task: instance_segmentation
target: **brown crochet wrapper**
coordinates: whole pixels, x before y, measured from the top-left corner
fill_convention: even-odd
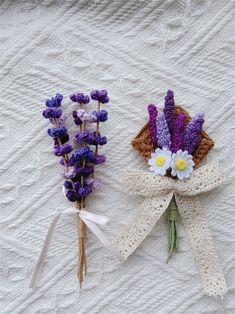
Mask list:
[[[142,157],[147,161],[151,156],[151,154],[155,149],[152,142],[149,124],[149,122],[147,122],[137,135],[132,141],[132,144],[134,148],[138,150]],[[214,146],[214,142],[208,135],[205,131],[202,131],[201,138],[197,149],[194,154],[193,159],[196,166],[200,165],[199,164],[213,147]],[[180,113],[184,113],[186,115],[187,119],[186,118],[186,123],[190,122],[192,118],[191,117],[185,109],[180,106],[175,106],[175,114],[176,116],[180,114]]]

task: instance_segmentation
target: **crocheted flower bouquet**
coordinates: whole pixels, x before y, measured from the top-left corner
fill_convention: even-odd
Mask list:
[[[180,106],[175,106],[174,95],[173,91],[168,90],[165,100],[163,112],[158,110],[154,104],[148,105],[149,121],[141,130],[132,142],[133,147],[137,149],[148,162],[149,170],[158,175],[164,176],[165,175],[174,179],[178,180],[188,179],[192,173],[194,168],[202,161],[214,145],[213,141],[202,128],[204,121],[204,114],[199,113],[195,117],[191,118],[189,114]],[[168,240],[168,261],[171,256],[173,251],[179,249],[179,241],[177,223],[177,206],[174,195],[168,207],[167,219],[169,227]]]
[[[64,179],[63,191],[68,200],[74,203],[74,207],[66,209],[55,216],[48,230],[31,282],[31,287],[33,287],[38,279],[43,267],[44,262],[54,230],[59,219],[62,214],[77,214],[78,218],[79,256],[79,265],[77,275],[81,286],[87,270],[85,246],[87,235],[87,227],[91,230],[107,249],[118,259],[123,259],[105,236],[103,232],[98,228],[97,224],[105,225],[109,220],[108,217],[95,214],[87,211],[86,200],[89,194],[99,187],[99,182],[95,176],[95,166],[104,163],[106,159],[104,155],[99,155],[99,147],[106,144],[107,140],[106,136],[101,136],[99,128],[101,122],[105,122],[108,117],[108,112],[101,108],[101,104],[106,104],[110,101],[106,90],[95,90],[90,93],[90,97],[81,93],[72,94],[69,99],[78,105],[78,110],[72,112],[72,116],[75,124],[79,129],[73,136],[73,145],[69,143],[70,137],[67,130],[66,121],[67,117],[62,113],[61,106],[63,98],[62,94],[56,94],[56,96],[46,100],[46,108],[43,112],[43,116],[50,121],[53,127],[48,129],[48,135],[53,138],[54,146],[54,155],[59,157],[62,168],[61,174]],[[90,113],[83,108],[90,103],[90,98],[97,102],[97,110]],[[95,130],[91,129],[92,124],[95,125]]]
[[[224,178],[217,163],[212,163],[204,166],[198,167],[215,143],[203,130],[204,114],[198,114],[192,118],[182,107],[175,104],[173,91],[169,90],[165,98],[165,105],[162,112],[153,104],[148,105],[149,120],[132,141],[133,147],[139,151],[142,156],[147,162],[149,167],[149,171],[133,170],[128,171],[125,178],[126,189],[130,194],[143,196],[144,200],[138,213],[113,242],[125,259],[134,251],[151,231],[163,213],[167,212],[168,231],[168,261],[174,251],[179,250],[179,241],[177,220],[180,213],[184,223],[192,249],[202,280],[203,287],[206,293],[213,296],[222,295],[226,292],[226,286],[222,269],[218,259],[206,221],[197,195],[211,190],[221,184]]]

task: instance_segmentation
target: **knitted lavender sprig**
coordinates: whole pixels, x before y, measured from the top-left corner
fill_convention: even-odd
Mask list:
[[[172,90],[168,90],[167,93],[167,95],[165,97],[165,102],[164,113],[165,117],[169,130],[170,134],[172,134],[173,125],[174,115],[174,110],[175,106],[174,101],[174,92]]]
[[[74,123],[80,126],[80,131],[74,135],[74,142],[78,147],[73,153],[70,159],[70,163],[74,168],[75,172],[75,176],[72,180],[74,181],[73,185],[69,184],[66,180],[64,185],[67,190],[66,197],[73,202],[77,201],[79,205],[79,209],[82,210],[85,206],[86,197],[95,189],[99,187],[99,183],[94,177],[95,164],[96,165],[104,163],[106,159],[104,155],[98,155],[98,147],[107,143],[107,139],[105,136],[101,136],[99,130],[99,123],[107,120],[108,114],[106,110],[100,110],[100,103],[109,103],[109,98],[106,90],[100,91],[96,90],[91,92],[91,99],[98,101],[97,107],[97,111],[95,111],[91,114],[82,108],[84,103],[84,98],[83,93],[74,94],[70,96],[71,100],[80,104],[80,109],[73,111]],[[86,226],[80,218],[78,219],[79,233],[79,268],[78,275],[81,287],[83,281],[83,277],[86,272],[86,256],[85,252],[86,230]],[[85,128],[95,122],[96,124],[96,129],[94,132]],[[95,151],[92,150],[91,146],[95,146]]]
[[[193,155],[199,143],[201,135],[203,123],[204,123],[204,114],[200,113],[198,114],[197,114],[187,126],[184,133],[183,142],[183,149],[189,153],[191,155]]]
[[[157,137],[157,109],[155,105],[154,104],[150,104],[148,107],[149,116],[149,120],[151,136],[154,147],[156,147],[158,142]]]
[[[164,147],[170,150],[171,141],[168,126],[163,112],[158,112],[157,117],[157,134],[158,146],[162,148]]]
[[[186,119],[186,115],[184,114],[179,114],[175,119],[173,123],[172,137],[171,150],[174,153],[183,148],[183,136],[185,127]]]

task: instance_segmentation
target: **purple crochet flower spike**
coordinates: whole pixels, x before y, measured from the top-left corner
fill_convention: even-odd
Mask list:
[[[157,109],[155,105],[154,104],[150,104],[148,107],[149,116],[149,120],[151,136],[154,147],[158,146],[157,145]]]
[[[170,150],[171,141],[170,139],[170,135],[167,123],[163,112],[158,112],[157,117],[157,132],[158,146],[163,148],[164,147]]]
[[[202,128],[204,121],[204,114],[198,113],[187,126],[184,133],[183,146],[183,150],[187,151],[190,155],[193,155],[197,147],[200,140],[202,129]]]
[[[175,108],[174,101],[174,94],[172,90],[168,90],[167,93],[167,95],[165,97],[165,102],[164,113],[165,117],[169,130],[170,134],[172,134],[173,125],[174,117],[174,106]]]
[[[186,120],[186,115],[184,114],[179,114],[175,119],[173,123],[172,137],[171,150],[174,153],[183,148],[183,138],[185,126]]]

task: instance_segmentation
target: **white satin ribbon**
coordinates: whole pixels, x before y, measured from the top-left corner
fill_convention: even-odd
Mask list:
[[[120,253],[112,244],[107,238],[103,232],[101,231],[97,225],[106,225],[110,220],[108,217],[101,215],[94,214],[85,210],[79,210],[73,207],[71,207],[55,215],[50,225],[45,238],[34,272],[31,280],[30,287],[34,288],[36,283],[39,279],[42,272],[47,254],[51,241],[53,235],[57,224],[61,216],[64,215],[79,214],[79,216],[87,226],[96,236],[107,250],[109,250],[114,257],[120,262],[123,262],[124,260],[123,256]]]

